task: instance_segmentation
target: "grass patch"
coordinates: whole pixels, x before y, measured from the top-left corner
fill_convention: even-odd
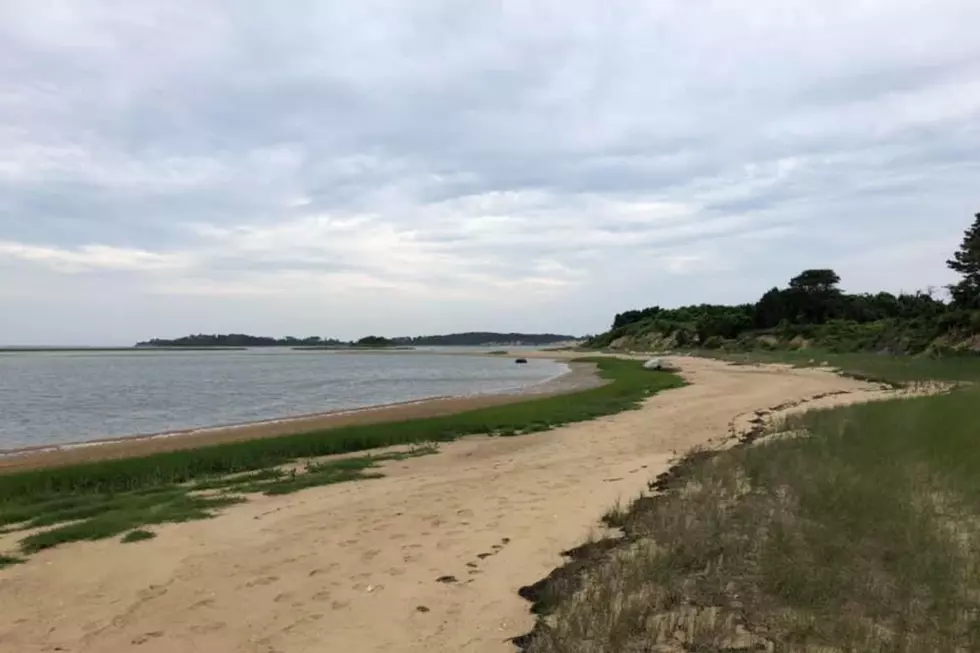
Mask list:
[[[617,501],[614,505],[603,514],[600,521],[610,528],[622,528],[625,524],[627,516],[627,507]]]
[[[636,407],[642,399],[660,390],[684,384],[677,375],[643,370],[635,361],[597,359],[600,374],[609,381],[606,385],[570,395],[539,398],[451,415],[400,422],[342,427],[281,437],[215,445],[192,450],[162,453],[143,457],[0,475],[0,526],[10,530],[46,528],[21,540],[21,550],[29,554],[69,542],[110,538],[147,525],[212,517],[219,508],[245,500],[244,494],[263,493],[269,495],[287,494],[312,487],[380,476],[374,469],[381,463],[435,453],[438,443],[477,433],[513,434],[539,431]],[[404,444],[413,445],[407,451],[324,460],[326,456]]]
[[[128,532],[121,540],[122,543],[132,543],[152,539],[156,537],[156,533],[142,529],[139,529]]]
[[[603,386],[572,394],[532,399],[517,403],[474,410],[452,415],[389,423],[348,426],[278,437],[213,445],[190,450],[161,453],[147,456],[0,475],[0,504],[23,497],[49,497],[127,492],[194,480],[273,468],[299,459],[320,457],[404,444],[449,441],[471,434],[538,431],[614,413],[637,406],[639,401],[657,391],[682,385],[681,379],[674,375],[643,370],[637,362],[611,359],[595,359],[600,375],[611,382]]]
[[[195,497],[183,492],[162,501],[154,497],[150,501],[145,497],[126,495],[114,497],[112,501],[101,504],[104,510],[81,521],[73,521],[25,537],[20,541],[21,550],[27,555],[69,542],[98,540],[116,536],[142,526],[165,523],[176,523],[213,517],[217,509],[240,502],[242,498],[233,496]],[[43,513],[37,518],[49,521]]]
[[[22,558],[6,555],[0,554],[0,569],[25,562]]]
[[[729,352],[714,350],[696,350],[693,354],[742,364],[765,363],[779,363],[807,367],[819,366],[823,363],[840,370],[846,375],[871,381],[879,381],[897,385],[904,385],[925,381],[980,382],[980,356],[962,356],[940,357],[883,355],[868,353],[833,353],[817,350]]]
[[[537,591],[548,600],[536,630],[518,643],[532,653],[595,653],[601,651],[857,651],[879,653],[923,653],[980,650],[980,437],[976,425],[976,406],[980,405],[980,388],[967,387],[948,394],[852,406],[807,413],[789,418],[784,428],[809,432],[809,437],[775,439],[710,455],[698,452],[656,482],[664,493],[635,501],[618,519],[626,536],[601,558],[573,574],[553,574],[550,585]]]

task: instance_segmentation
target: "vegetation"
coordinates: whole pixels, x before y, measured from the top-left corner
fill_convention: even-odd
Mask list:
[[[814,411],[791,418],[773,428],[779,435],[719,453],[693,452],[652,485],[664,492],[637,500],[625,511],[616,506],[605,518],[623,528],[624,538],[575,550],[578,560],[522,593],[536,601],[536,610],[543,615],[535,631],[518,642],[532,653],[590,653],[604,651],[841,651],[921,653],[980,650],[980,460],[975,419],[980,387],[969,385],[947,394]],[[964,359],[958,367],[943,368],[927,358],[905,358],[893,379],[925,379],[937,371],[963,380],[980,381],[980,360]],[[856,373],[879,374],[884,368],[864,367],[853,357]]]
[[[0,555],[0,569],[9,566],[23,563],[24,559],[12,556],[4,555]]]
[[[126,543],[130,543],[142,541],[155,538],[156,534],[150,531],[138,529],[129,532],[122,538],[121,542]]]
[[[173,339],[163,339],[157,338],[137,343],[136,347],[256,347],[279,346],[341,346],[343,342],[333,339],[325,339],[315,336],[300,338],[290,336],[279,338],[241,334],[196,334]]]
[[[492,346],[499,345],[522,346],[539,346],[576,340],[575,336],[548,333],[544,334],[481,332],[466,332],[453,334],[432,336],[402,337],[393,339],[394,344],[417,346]]]
[[[964,277],[960,282],[951,286],[950,290],[955,304],[968,309],[980,309],[980,213],[977,213],[973,224],[966,232],[960,248],[947,263],[948,267]]]
[[[543,397],[455,414],[400,422],[346,426],[287,436],[230,443],[140,457],[21,472],[0,475],[0,526],[9,530],[44,529],[21,540],[23,553],[36,552],[65,542],[113,537],[143,526],[211,517],[222,507],[241,501],[249,493],[283,494],[314,486],[378,476],[373,470],[383,461],[435,452],[433,445],[417,446],[407,452],[369,455],[323,461],[321,457],[396,445],[417,445],[448,441],[470,434],[512,435],[543,430],[636,407],[641,400],[657,391],[682,385],[681,379],[672,373],[644,371],[638,362],[602,358],[593,360],[608,384],[573,394]]]
[[[466,332],[453,334],[388,338],[371,335],[349,342],[315,336],[300,338],[290,336],[279,338],[241,334],[196,334],[173,339],[163,339],[157,338],[138,343],[135,347],[150,348],[158,347],[163,348],[184,347],[188,348],[207,347],[214,348],[287,346],[301,348],[326,348],[412,346],[460,346],[515,345],[538,346],[575,340],[573,335],[480,332]]]
[[[617,314],[610,331],[590,339],[588,345],[595,348],[702,348],[735,350],[820,348],[835,352],[871,351],[896,354],[980,352],[980,218],[978,213],[975,224],[967,231],[960,249],[948,263],[950,268],[963,276],[962,281],[950,287],[951,302],[941,301],[933,290],[895,295],[885,292],[870,294],[848,294],[839,289],[840,277],[831,269],[809,269],[790,280],[786,288],[775,287],[764,293],[757,303],[732,306],[705,304],[668,310],[657,306]]]
[[[980,358],[969,356],[937,357],[891,356],[865,352],[842,353],[808,350],[762,350],[739,352],[716,350],[696,350],[692,352],[705,357],[716,358],[739,364],[765,364],[769,363],[788,364],[800,367],[827,366],[838,370],[845,376],[873,381],[877,381],[897,386],[907,386],[918,382],[937,381],[960,383],[980,382]]]
[[[354,343],[354,346],[359,347],[386,347],[394,345],[392,341],[386,338],[377,336],[367,336],[360,339]]]

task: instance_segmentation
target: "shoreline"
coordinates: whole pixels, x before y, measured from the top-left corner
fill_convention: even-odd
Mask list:
[[[231,442],[282,436],[347,426],[401,421],[454,414],[476,409],[520,402],[530,398],[560,395],[589,389],[606,384],[596,373],[596,365],[589,363],[576,363],[557,358],[553,360],[567,366],[566,371],[548,379],[520,388],[493,393],[452,396],[438,396],[392,403],[287,416],[243,423],[214,425],[147,434],[138,434],[59,444],[41,445],[0,451],[0,473],[135,457],[151,454],[192,449]]]
[[[734,415],[738,427],[760,411],[817,395],[847,391],[852,400],[876,391],[868,384],[816,370],[735,367],[709,360],[679,359],[687,385],[645,398],[639,408],[522,437],[465,437],[439,445],[439,454],[386,463],[371,483],[344,483],[307,488],[300,494],[260,496],[227,509],[215,519],[152,526],[156,538],[134,545],[107,539],[53,548],[3,570],[2,599],[10,605],[8,638],[13,649],[37,647],[121,653],[140,643],[148,650],[247,650],[259,640],[272,648],[303,653],[327,650],[428,653],[511,651],[510,639],[532,630],[535,619],[515,590],[545,576],[562,563],[560,552],[582,544],[614,502],[646,491],[649,481],[668,469],[680,450],[716,446],[729,437]],[[446,628],[447,623],[466,623],[466,628]]]

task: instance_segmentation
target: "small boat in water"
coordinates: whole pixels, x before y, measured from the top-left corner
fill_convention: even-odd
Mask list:
[[[527,364],[528,362],[529,361],[525,358],[519,358],[514,362],[517,364]]]

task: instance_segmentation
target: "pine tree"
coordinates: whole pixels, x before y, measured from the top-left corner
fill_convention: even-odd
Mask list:
[[[964,277],[960,282],[949,287],[955,305],[960,307],[973,309],[980,308],[980,213],[976,213],[974,224],[967,229],[962,243],[952,259],[947,261],[948,267]]]

